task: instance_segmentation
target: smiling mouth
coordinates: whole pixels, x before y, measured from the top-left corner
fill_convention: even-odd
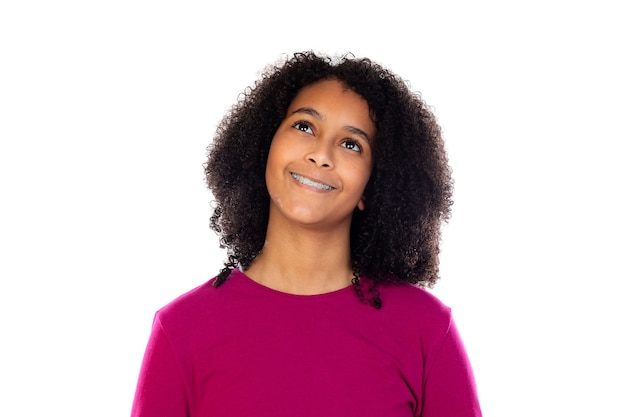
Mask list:
[[[302,184],[316,188],[320,190],[333,190],[336,188],[329,185],[317,182],[292,172],[293,173],[290,173],[293,178]]]

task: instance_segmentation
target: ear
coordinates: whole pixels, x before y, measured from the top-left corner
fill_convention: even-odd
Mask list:
[[[362,211],[365,209],[365,204],[364,197],[362,197],[359,201],[357,205],[357,208]]]

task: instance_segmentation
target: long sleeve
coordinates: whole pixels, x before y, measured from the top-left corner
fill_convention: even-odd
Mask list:
[[[482,416],[472,369],[460,336],[453,320],[451,319],[447,334],[428,372],[425,384],[423,406],[421,417],[478,417]]]
[[[131,413],[131,417],[189,417],[187,391],[173,351],[157,314],[155,318],[150,338],[145,353],[138,380],[135,396]]]

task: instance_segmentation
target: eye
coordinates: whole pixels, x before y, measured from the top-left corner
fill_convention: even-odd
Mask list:
[[[313,130],[311,125],[308,122],[304,121],[297,121],[292,127],[302,132],[310,134],[313,134]]]
[[[341,147],[342,146],[352,151],[361,153],[360,152],[362,151],[361,147],[357,141],[350,139],[348,139],[341,143]]]

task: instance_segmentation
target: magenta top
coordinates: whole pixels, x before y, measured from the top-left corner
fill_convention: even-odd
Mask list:
[[[379,286],[383,307],[379,310],[361,302],[352,287],[320,295],[305,296],[282,293],[260,285],[236,269],[221,287],[214,288],[211,281],[181,296],[157,312],[139,377],[131,417],[348,417],[352,416],[367,417],[472,417],[481,416],[472,370],[449,309],[427,291],[408,284]]]

